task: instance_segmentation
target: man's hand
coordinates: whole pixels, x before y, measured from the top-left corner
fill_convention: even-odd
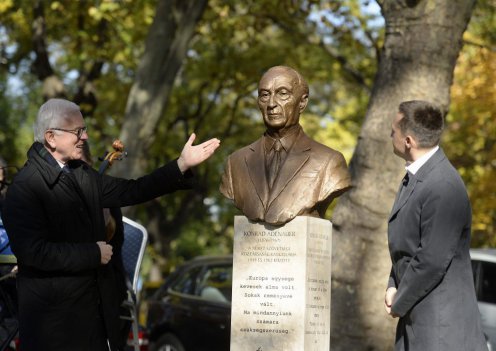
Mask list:
[[[97,244],[99,246],[101,255],[101,264],[107,264],[110,260],[113,253],[112,250],[112,246],[103,241],[98,241]]]
[[[386,290],[385,299],[384,301],[385,305],[386,312],[394,318],[398,317],[393,311],[392,313],[391,307],[393,303],[395,295],[396,295],[397,289],[393,287],[391,287]]]
[[[193,146],[193,143],[196,137],[195,133],[193,133],[188,140],[184,146],[180,156],[177,161],[179,169],[183,173],[190,168],[195,166],[199,164],[209,158],[220,145],[220,140],[214,138],[207,141],[201,144]]]

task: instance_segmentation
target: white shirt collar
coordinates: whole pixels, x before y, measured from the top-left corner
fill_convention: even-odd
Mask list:
[[[56,160],[60,167],[61,168],[62,168],[66,165],[58,160]]]
[[[406,165],[405,167],[407,171],[413,174],[416,174],[421,167],[432,157],[439,148],[439,146],[436,146],[425,154],[415,161],[411,163]]]

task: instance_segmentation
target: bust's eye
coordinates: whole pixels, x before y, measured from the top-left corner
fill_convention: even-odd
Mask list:
[[[284,100],[289,98],[290,94],[288,90],[284,89],[281,90],[277,92],[278,97]]]
[[[270,94],[267,92],[262,92],[260,93],[259,94],[259,100],[263,102],[265,102],[269,100],[269,98]]]

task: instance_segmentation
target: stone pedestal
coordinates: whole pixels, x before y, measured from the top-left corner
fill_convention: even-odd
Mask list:
[[[231,351],[328,351],[330,346],[330,303],[332,223],[327,220],[317,218],[300,216],[280,228],[261,223],[250,222],[245,216],[235,216],[235,224],[232,298]]]

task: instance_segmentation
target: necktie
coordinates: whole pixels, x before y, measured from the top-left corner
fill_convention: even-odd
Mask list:
[[[400,193],[398,199],[402,199],[401,198],[404,194],[409,182],[409,172],[407,172],[404,177],[402,181],[402,186],[400,190]]]
[[[64,173],[68,173],[69,175],[70,171],[70,167],[69,169],[68,165],[64,165],[62,168],[62,170]]]
[[[282,145],[280,141],[276,140],[273,146],[272,151],[273,155],[269,164],[269,187],[272,188],[273,184],[278,173],[281,161],[281,153]]]

